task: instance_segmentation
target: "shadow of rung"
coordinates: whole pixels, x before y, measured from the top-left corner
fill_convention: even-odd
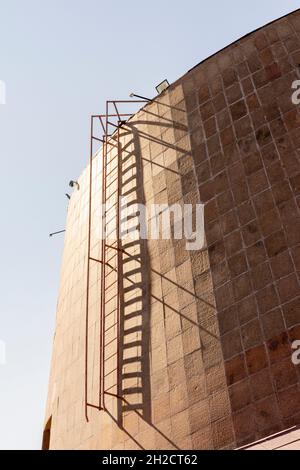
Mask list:
[[[124,306],[127,307],[139,301],[142,301],[143,299],[142,295],[137,297],[132,297],[134,298],[127,300],[128,301],[124,302]]]
[[[122,365],[130,364],[134,363],[138,363],[142,361],[141,357],[133,357],[131,358],[127,358],[122,360]]]
[[[122,409],[123,409],[124,413],[126,411],[130,411],[143,410],[143,405],[140,403],[136,403],[138,404],[129,404],[123,405]]]
[[[136,326],[126,330],[124,330],[124,336],[129,335],[136,332],[140,332],[142,331],[142,327],[143,326],[139,325],[137,326]]]
[[[122,390],[122,392],[124,395],[137,394],[141,394],[143,390],[143,388],[141,387],[129,387],[131,388],[126,388]]]
[[[129,372],[131,373],[127,372],[129,373],[123,373],[122,376],[122,380],[133,378],[143,377],[142,376],[142,372]]]
[[[125,344],[123,345],[123,349],[129,349],[135,347],[142,346],[142,341],[133,341],[135,342],[131,342],[127,344]]]
[[[143,312],[141,311],[143,310],[138,310],[134,312],[129,314],[125,314],[124,317],[124,321],[130,320],[130,319],[141,316]]]
[[[125,294],[129,292],[133,291],[137,289],[142,289],[143,285],[143,283],[141,282],[135,282],[135,283],[123,289],[124,294]]]

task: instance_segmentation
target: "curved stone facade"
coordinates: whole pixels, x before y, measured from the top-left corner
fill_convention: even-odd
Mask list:
[[[51,418],[50,448],[85,449],[214,449],[235,448],[300,423],[299,367],[292,362],[292,343],[300,337],[300,107],[292,102],[292,84],[300,75],[300,12],[297,11],[241,39],[195,67],[137,113],[121,131],[122,194],[145,204],[205,203],[205,231],[207,248],[197,251],[186,251],[185,240],[138,240],[134,243],[122,241],[127,253],[122,260],[121,376],[109,384],[125,398],[106,397],[106,411],[89,410],[89,423],[84,418],[84,364],[88,194],[88,170],[79,178],[80,190],[73,193],[69,208],[46,418]],[[91,274],[89,337],[88,392],[90,401],[97,402],[99,390],[99,323],[100,269],[96,263]],[[92,247],[95,258],[99,257],[100,218],[96,201],[101,199],[100,155],[94,158]],[[113,160],[117,152],[112,148],[109,159]],[[115,311],[108,306],[107,317]]]

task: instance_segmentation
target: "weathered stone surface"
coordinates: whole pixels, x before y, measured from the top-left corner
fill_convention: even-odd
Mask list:
[[[291,342],[300,338],[300,107],[291,103],[292,82],[298,78],[297,65],[300,61],[300,10],[244,38],[200,64],[173,84],[153,102],[149,103],[130,120],[131,131],[121,136],[124,176],[122,191],[140,202],[167,204],[190,202],[205,204],[205,229],[207,248],[198,252],[186,251],[185,240],[150,240],[126,245],[132,259],[123,260],[122,337],[119,345],[122,359],[121,377],[116,377],[116,289],[112,286],[110,292],[112,298],[105,311],[107,325],[111,325],[109,355],[105,363],[106,387],[126,398],[126,404],[116,397],[106,396],[107,412],[89,408],[89,423],[84,418],[84,384],[86,273],[88,202],[88,169],[79,177],[80,190],[73,193],[69,207],[46,418],[52,417],[50,449],[122,449],[231,448],[240,446],[300,423],[299,403],[300,369],[291,362]],[[97,405],[99,397],[99,317],[101,282],[101,269],[95,264],[90,274],[90,295],[88,379],[88,401]],[[93,201],[101,192],[100,155],[94,157]],[[99,258],[100,246],[95,233],[100,230],[99,219],[93,212],[93,257]],[[112,147],[108,157],[111,165],[117,151]],[[130,156],[123,149],[128,145]]]

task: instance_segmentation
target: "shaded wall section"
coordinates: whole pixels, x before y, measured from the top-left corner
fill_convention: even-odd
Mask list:
[[[300,50],[300,13],[298,11],[248,36],[196,67],[177,83],[182,83],[185,95],[194,167],[193,173],[198,180],[200,198],[206,205],[206,232],[225,368],[237,443],[249,442],[300,422],[299,368],[293,365],[291,343],[300,336],[299,264],[300,234],[299,189],[300,174],[299,147],[300,108],[292,103],[292,82],[299,78]]]

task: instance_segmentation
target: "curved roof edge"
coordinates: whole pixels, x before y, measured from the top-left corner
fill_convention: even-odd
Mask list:
[[[273,20],[257,28],[235,40],[209,56],[202,60],[186,72],[180,77],[173,82],[172,82],[171,86],[176,83],[180,80],[186,75],[192,71],[200,65],[211,59],[220,53],[224,51],[240,41],[244,40],[245,39],[255,33],[285,18],[297,12],[299,12],[300,14],[300,8],[296,8],[298,9],[293,10],[288,13],[285,14],[280,17]],[[161,95],[157,95],[157,96],[161,96],[166,90],[165,91],[161,93]]]

